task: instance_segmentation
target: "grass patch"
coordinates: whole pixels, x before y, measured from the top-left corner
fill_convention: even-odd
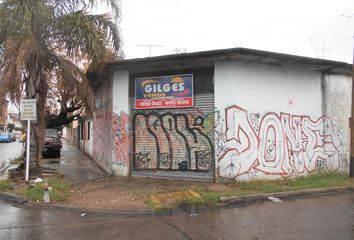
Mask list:
[[[183,204],[200,205],[205,205],[212,206],[216,205],[220,197],[218,193],[206,191],[201,192],[201,191],[197,193],[200,194],[201,197],[193,197],[189,198],[182,202]]]
[[[162,204],[159,204],[153,201],[152,201],[151,197],[146,197],[144,201],[147,206],[151,209],[153,209],[158,212],[162,212],[167,210],[171,208]]]
[[[0,191],[4,192],[10,190],[10,182],[7,180],[0,180]]]
[[[338,174],[315,174],[303,177],[286,179],[273,181],[262,181],[258,180],[256,181],[242,182],[238,182],[230,184],[233,188],[237,188],[248,192],[263,193],[268,193],[277,192],[298,190],[305,189],[320,188],[342,186],[354,186],[354,182],[348,178],[347,174],[336,173]]]
[[[286,188],[288,188],[292,190],[304,189],[315,188],[334,187],[339,186],[350,186],[350,185],[354,186],[354,181],[350,179],[349,178],[346,174],[341,174],[337,173],[339,174],[319,174],[311,175],[307,177],[303,177],[295,179],[291,179],[285,182],[286,184]]]
[[[59,178],[50,178],[49,177],[48,182],[49,187],[52,187],[52,191],[49,193],[51,201],[61,201],[65,200],[69,197],[70,193],[70,185],[66,182]],[[21,188],[16,190],[16,193],[23,196],[27,199],[31,200],[32,201],[43,201],[44,191],[44,183],[38,183],[31,187]]]

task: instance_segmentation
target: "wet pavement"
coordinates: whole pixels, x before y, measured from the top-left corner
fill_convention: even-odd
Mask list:
[[[15,158],[20,156],[22,152],[22,143],[15,141],[17,142],[5,143],[0,143],[0,165],[1,167],[1,163],[8,161],[7,160]]]
[[[96,163],[76,147],[68,142],[66,139],[62,139],[63,145],[60,158],[55,158],[45,157],[43,160],[43,166],[52,168],[56,169],[63,174],[65,179],[75,184],[106,177],[108,175],[101,169],[100,169]]]
[[[128,216],[117,213],[88,213],[72,211],[36,209],[22,209],[0,202],[0,240],[35,239],[49,239],[53,240],[62,239],[88,239],[180,239],[276,239],[297,239],[350,240],[354,239],[353,227],[354,201],[354,193],[291,200],[280,203],[264,202],[238,207],[198,211],[198,209],[180,209],[169,215],[134,215]]]

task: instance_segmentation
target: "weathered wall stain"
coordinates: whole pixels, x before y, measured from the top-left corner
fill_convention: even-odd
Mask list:
[[[153,112],[149,113],[135,113],[133,120],[133,137],[134,167],[136,170],[147,169],[168,170],[191,171],[210,171],[213,158],[213,150],[212,143],[205,132],[204,119],[202,116],[197,116],[186,113],[174,113],[170,112],[162,114]]]
[[[245,174],[250,178],[260,175],[278,175],[283,177],[303,174],[316,171],[315,170],[333,172],[343,170],[342,151],[343,153],[342,137],[336,125],[330,118],[323,116],[314,121],[308,116],[291,115],[287,113],[267,113],[262,116],[258,113],[250,113],[238,106],[232,106],[225,109],[225,120],[218,111],[215,122],[216,144],[216,155],[218,159],[218,168],[219,176],[233,179]]]

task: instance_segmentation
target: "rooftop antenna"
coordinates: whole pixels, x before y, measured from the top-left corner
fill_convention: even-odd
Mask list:
[[[139,44],[135,46],[142,47],[148,47],[149,49],[149,57],[151,57],[152,48],[155,47],[165,47],[163,45],[159,45],[149,44]]]
[[[325,48],[325,42],[323,39],[323,47],[320,49],[318,49],[322,51],[322,59],[326,58],[325,57],[325,53],[326,51],[330,51],[332,49]]]
[[[177,48],[173,49],[173,51],[176,55],[177,54],[187,53],[187,49],[185,48],[181,48],[175,47]]]
[[[325,53],[326,51],[330,51],[332,49],[325,48],[325,41],[323,41],[323,47],[318,49],[315,44],[313,40],[312,39],[311,37],[310,39],[310,43],[311,41],[312,45],[316,52],[316,57],[319,58],[318,51],[322,51],[322,59],[326,58],[325,57]]]

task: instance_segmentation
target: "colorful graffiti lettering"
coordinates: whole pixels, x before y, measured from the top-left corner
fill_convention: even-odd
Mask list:
[[[138,113],[134,115],[133,124],[133,130],[134,166],[136,170],[147,169],[169,170],[190,171],[210,171],[213,157],[213,149],[211,141],[204,132],[204,120],[201,116],[190,118],[188,114],[176,113],[171,113],[159,114],[154,112],[149,114]]]
[[[320,169],[332,172],[340,170],[342,166],[342,161],[341,150],[342,146],[341,135],[336,126],[328,117],[324,116],[314,121],[308,116],[300,116],[281,113],[278,115],[274,113],[267,113],[262,117],[258,114],[252,113],[248,115],[247,111],[237,106],[232,106],[225,109],[225,120],[221,117],[218,111],[216,118],[216,154],[218,158],[219,168],[219,176],[233,179],[245,174],[249,174],[253,176],[258,174],[286,176],[298,175],[315,171]]]
[[[112,125],[112,129],[113,151],[114,156],[112,163],[113,170],[117,171],[119,175],[127,175],[129,167],[129,148],[130,140],[128,128],[127,126],[129,122],[129,116],[123,112],[119,115],[113,112]]]

